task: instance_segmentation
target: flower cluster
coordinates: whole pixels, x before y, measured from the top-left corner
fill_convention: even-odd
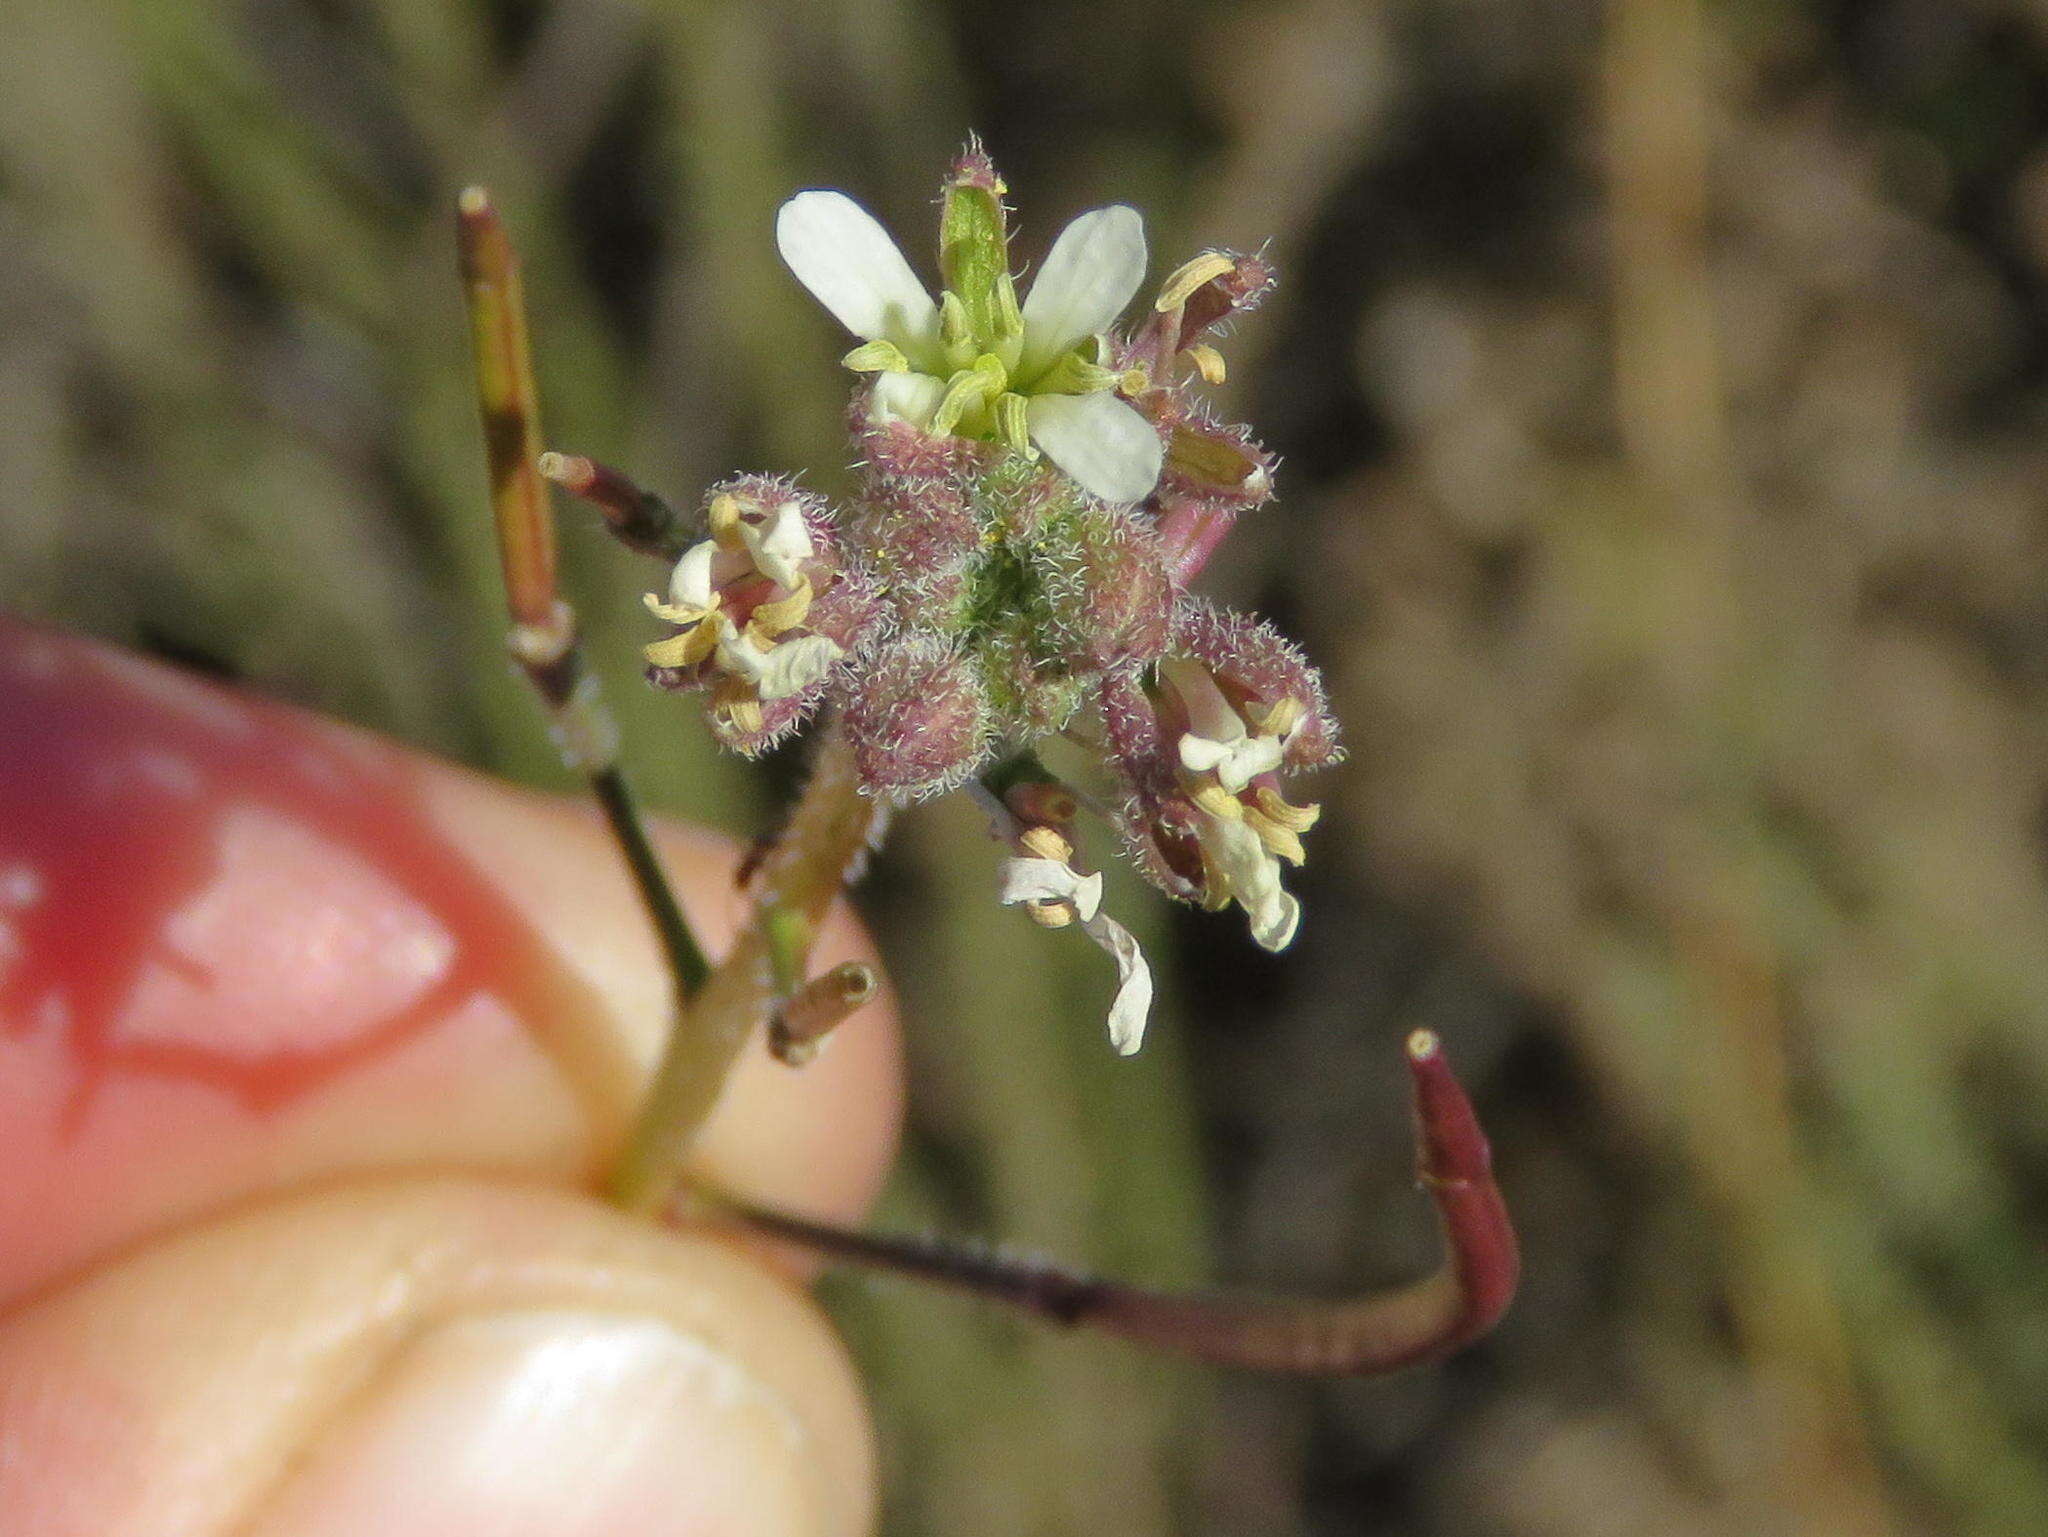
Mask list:
[[[1076,925],[1115,959],[1121,980],[1110,1023],[1118,1050],[1137,1049],[1152,989],[1131,935],[1101,912],[1102,876],[1083,864],[1073,819],[1085,804],[1102,804],[1139,869],[1166,893],[1216,909],[1237,902],[1263,947],[1288,945],[1300,911],[1280,879],[1318,813],[1285,798],[1283,778],[1336,757],[1335,731],[1317,672],[1268,624],[1220,609],[1186,590],[1237,518],[1272,495],[1272,460],[1244,427],[1218,421],[1194,392],[1224,378],[1218,333],[1269,291],[1272,272],[1256,257],[1207,251],[1166,277],[1140,324],[1118,329],[1148,265],[1142,219],[1122,205],[1082,214],[1055,239],[1021,301],[1011,270],[1002,183],[978,146],[969,146],[944,185],[936,300],[878,222],[840,192],[802,191],[781,208],[776,241],[788,268],[860,342],[843,361],[861,377],[849,413],[861,480],[841,507],[779,480],[748,476],[716,487],[679,537],[668,590],[647,601],[672,632],[647,648],[651,678],[665,687],[707,691],[713,728],[734,749],[757,754],[822,709],[833,713],[869,793],[904,803],[967,785],[1011,847],[999,894],[1050,926]],[[1102,794],[1076,795],[1044,768],[1035,749],[1055,735],[1081,745],[1108,776]]]

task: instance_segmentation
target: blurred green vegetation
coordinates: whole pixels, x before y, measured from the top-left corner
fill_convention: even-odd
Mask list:
[[[1008,174],[1028,256],[1075,211],[1114,198],[1146,208],[1161,269],[1204,243],[1272,244],[1284,290],[1230,345],[1231,398],[1287,458],[1278,502],[1242,531],[1210,587],[1275,613],[1328,668],[1354,757],[1326,782],[1297,949],[1269,961],[1227,920],[1149,910],[1154,953],[1183,950],[1153,1042],[1134,1063],[1106,1051],[1100,957],[994,908],[986,840],[957,805],[906,815],[866,899],[914,1008],[911,1144],[883,1221],[987,1235],[1123,1274],[1343,1289],[1431,1264],[1431,1227],[1410,1186],[1396,1042],[1414,1024],[1442,1029],[1479,1086],[1529,1251],[1526,1295],[1499,1337],[1442,1369],[1352,1386],[1220,1379],[885,1282],[827,1286],[875,1388],[894,1533],[2030,1533],[2048,1528],[2048,437],[2048,24],[2010,0],[1690,5],[1649,0],[1238,0],[1051,3],[373,0],[29,0],[0,59],[0,602],[196,663],[525,780],[561,783],[530,703],[505,665],[448,211],[460,184],[489,183],[526,251],[549,441],[621,464],[680,499],[737,467],[842,485],[840,340],[772,258],[771,211],[796,186],[846,186],[904,232],[922,227],[943,157],[978,127]],[[793,761],[762,775],[715,754],[690,709],[634,682],[646,568],[570,517],[568,577],[652,801],[744,832],[768,825]]]

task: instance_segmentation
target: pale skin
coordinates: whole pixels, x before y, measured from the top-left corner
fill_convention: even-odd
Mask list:
[[[587,809],[514,790],[357,733],[77,641],[0,621],[0,1503],[8,1530],[45,1536],[301,1537],[305,1534],[862,1533],[872,1525],[871,1435],[853,1370],[788,1259],[617,1215],[593,1194],[625,1134],[665,1025],[665,974],[615,851]],[[902,1099],[895,1015],[886,991],[799,1072],[752,1047],[703,1136],[695,1177],[755,1201],[843,1224],[867,1210],[893,1151]],[[715,952],[746,912],[727,843],[671,829],[661,839],[690,916]],[[824,931],[815,967],[873,953],[843,912]]]

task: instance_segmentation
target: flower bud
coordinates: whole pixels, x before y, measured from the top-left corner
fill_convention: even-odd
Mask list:
[[[954,788],[985,763],[991,747],[987,695],[973,665],[941,637],[918,633],[883,643],[849,691],[842,718],[864,785],[906,799],[918,799]]]
[[[1051,560],[1046,587],[1051,616],[1061,631],[1061,650],[1095,669],[1109,668],[1131,659],[1155,657],[1163,648],[1170,632],[1175,594],[1156,535],[1145,520],[1129,511],[1097,505],[1075,517]]]

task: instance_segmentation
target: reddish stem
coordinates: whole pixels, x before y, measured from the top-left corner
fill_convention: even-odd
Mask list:
[[[676,513],[661,498],[637,485],[622,472],[585,456],[550,452],[540,456],[538,464],[541,473],[571,494],[595,506],[603,515],[608,529],[618,540],[640,553],[668,560],[675,560],[687,545]]]
[[[1437,1273],[1402,1288],[1335,1303],[1167,1293],[913,1239],[853,1232],[755,1208],[737,1210],[743,1222],[764,1233],[840,1259],[931,1279],[1009,1303],[1064,1325],[1091,1328],[1224,1365],[1301,1373],[1376,1375],[1442,1357],[1483,1336],[1503,1316],[1520,1276],[1517,1239],[1492,1174],[1489,1146],[1433,1032],[1417,1031],[1406,1042],[1418,1128],[1418,1172],[1437,1207],[1449,1255]]]

